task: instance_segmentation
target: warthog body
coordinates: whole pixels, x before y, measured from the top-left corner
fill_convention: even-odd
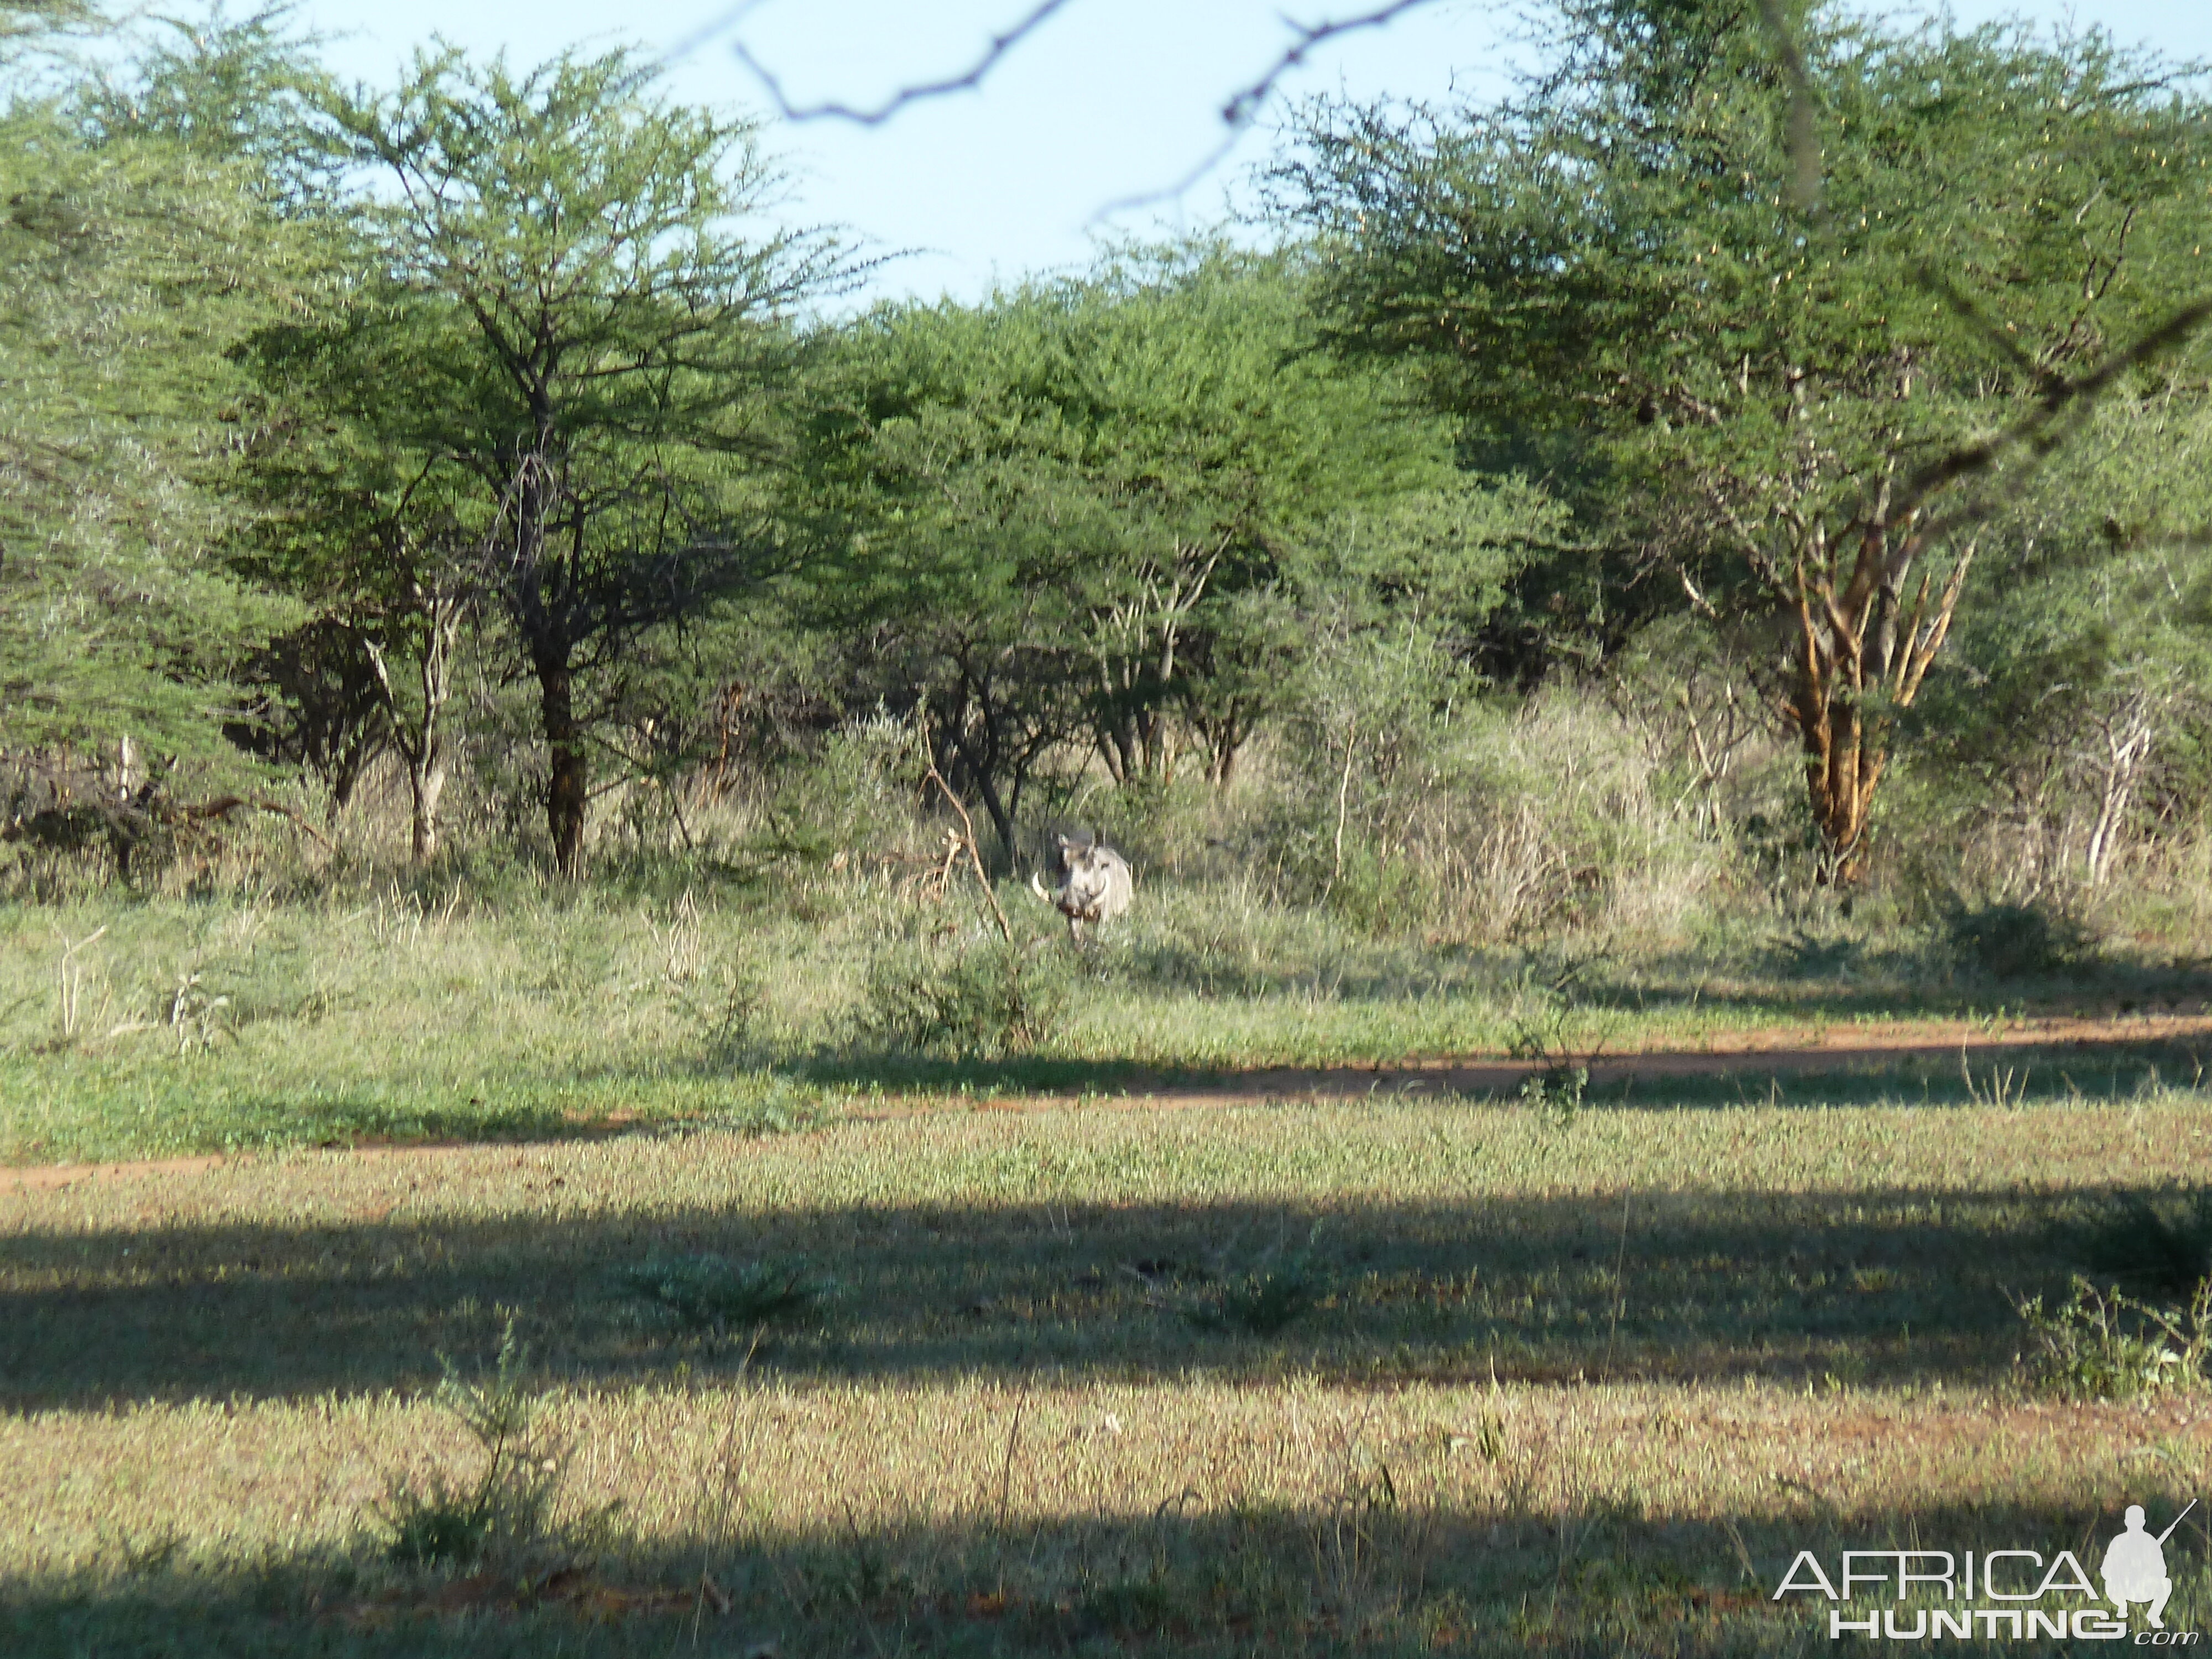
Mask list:
[[[1082,944],[1085,923],[1095,925],[1113,920],[1128,911],[1133,898],[1133,876],[1126,860],[1112,848],[1091,842],[1078,842],[1063,835],[1058,837],[1060,885],[1048,893],[1036,875],[1031,875],[1032,889],[1067,919],[1073,941]]]

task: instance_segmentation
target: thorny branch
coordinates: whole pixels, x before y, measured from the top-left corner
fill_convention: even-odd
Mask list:
[[[1759,9],[1774,42],[1776,53],[1791,88],[1786,140],[1793,167],[1792,191],[1799,208],[1821,220],[1826,218],[1823,199],[1824,167],[1816,125],[1818,95],[1794,33],[1778,0],[1759,0]]]
[[[1185,174],[1164,188],[1118,198],[1103,206],[1096,218],[1180,198],[1224,161],[1270,98],[1285,74],[1302,64],[1313,47],[1342,34],[1388,24],[1400,15],[1427,3],[1429,0],[1393,0],[1389,3],[1355,16],[1308,26],[1284,18],[1296,37],[1259,79],[1230,96],[1219,112],[1225,130],[1220,140]]]
[[[779,77],[732,31],[761,0],[742,0],[672,49],[667,61],[679,62],[718,37],[727,37],[732,53],[760,83],[784,119],[796,124],[834,118],[864,126],[879,126],[912,104],[979,88],[1000,62],[1065,6],[1068,0],[1038,0],[1009,27],[992,37],[983,52],[957,74],[900,87],[878,103],[861,106],[834,100],[810,105],[794,105]],[[1110,204],[1106,212],[1179,197],[1217,167],[1273,96],[1285,76],[1304,64],[1313,49],[1341,35],[1383,26],[1431,0],[1388,0],[1358,15],[1309,24],[1283,18],[1293,38],[1256,80],[1234,92],[1221,106],[1220,118],[1227,131],[1222,142],[1182,179],[1163,191]]]
[[[1315,46],[1346,33],[1387,25],[1399,15],[1427,3],[1427,0],[1395,0],[1358,15],[1306,26],[1287,18],[1283,19],[1297,37],[1260,79],[1234,94],[1224,106],[1220,114],[1224,124],[1235,129],[1249,125],[1285,75],[1304,64],[1307,53]]]

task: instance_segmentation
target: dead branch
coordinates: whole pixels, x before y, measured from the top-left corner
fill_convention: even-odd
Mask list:
[[[1792,193],[1797,206],[1820,221],[1826,218],[1823,203],[1824,166],[1817,130],[1818,95],[1795,35],[1778,0],[1759,0],[1759,9],[1774,42],[1776,53],[1791,88],[1786,140],[1793,167]]]
[[[1010,945],[1014,941],[1011,927],[997,899],[981,860],[971,817],[964,805],[933,763],[927,769],[926,779],[935,783],[960,818],[963,830],[963,843],[979,884],[1000,929],[1005,941]]]
[[[797,124],[833,118],[866,126],[880,125],[911,103],[975,88],[1003,58],[1066,4],[1067,0],[1041,0],[1012,27],[992,38],[985,52],[959,74],[901,88],[878,105],[861,108],[835,100],[808,106],[794,106],[787,96],[779,77],[760,63],[740,39],[732,38],[729,46],[733,55],[763,87],[785,119]],[[734,25],[751,6],[738,6],[682,44],[671,55],[672,60],[686,56],[701,44]]]
[[[760,62],[744,41],[731,33],[759,0],[742,0],[672,49],[666,61],[679,62],[711,40],[727,34],[732,54],[763,87],[783,118],[797,124],[832,118],[871,127],[883,125],[911,104],[977,88],[1002,59],[1066,4],[1067,0],[1037,0],[962,71],[941,78],[901,87],[878,104],[859,106],[835,100],[805,106],[793,104],[779,76]],[[1389,0],[1349,17],[1305,24],[1285,18],[1294,37],[1259,77],[1228,97],[1220,111],[1224,137],[1188,173],[1164,189],[1116,200],[1102,208],[1098,216],[1180,197],[1220,164],[1291,71],[1303,65],[1313,49],[1341,35],[1387,25],[1401,15],[1429,3],[1431,0]]]
[[[1224,131],[1220,140],[1185,173],[1165,187],[1115,198],[1104,204],[1092,216],[1094,222],[1116,214],[1177,200],[1223,163],[1273,93],[1284,75],[1303,64],[1308,52],[1316,46],[1340,35],[1387,24],[1403,13],[1426,3],[1428,0],[1396,0],[1353,17],[1308,26],[1284,18],[1297,37],[1259,79],[1234,94],[1221,108]]]
[[[1427,3],[1427,0],[1394,0],[1355,16],[1307,26],[1285,18],[1296,38],[1258,80],[1233,95],[1224,106],[1220,115],[1225,125],[1236,130],[1249,125],[1285,74],[1304,64],[1307,53],[1316,46],[1343,34],[1387,25],[1401,15]]]
[[[2127,347],[2112,352],[2087,373],[2075,378],[2058,376],[2038,393],[2034,407],[2017,422],[1987,440],[1958,448],[1931,463],[1906,483],[1902,518],[1910,518],[1951,483],[1989,471],[2017,452],[2032,465],[2045,460],[2062,446],[2082,416],[2125,373],[2178,349],[2212,319],[2212,296],[2181,307]],[[1995,511],[1996,502],[1984,501],[1960,507],[1920,531],[1920,540],[1930,545],[1949,533],[1979,524]]]

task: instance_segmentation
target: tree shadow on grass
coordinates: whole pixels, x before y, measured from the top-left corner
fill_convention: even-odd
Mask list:
[[[682,1364],[706,1376],[744,1364],[750,1334],[685,1337],[659,1330],[623,1273],[655,1257],[799,1263],[834,1286],[814,1317],[777,1330],[754,1359],[793,1375],[854,1378],[1059,1372],[1121,1377],[1305,1375],[1385,1387],[1412,1380],[1720,1378],[1993,1381],[2009,1373],[2021,1329],[2008,1295],[2058,1287],[2120,1201],[2108,1195],[1889,1188],[1838,1193],[1702,1192],[1489,1197],[1468,1205],[1261,1203],[665,1207],[562,1214],[550,1176],[543,1211],[482,1220],[434,1214],[12,1233],[0,1263],[0,1405],[10,1409],[423,1389],[437,1380],[440,1354],[487,1352],[507,1316],[562,1376],[582,1384],[653,1379]]]
[[[1632,983],[1595,978],[1583,997],[1590,1006],[1643,1013],[1700,1007],[1759,1011],[1790,1021],[1971,1017],[2000,1008],[2021,1016],[2076,1013],[2121,1015],[2161,1009],[2197,1011],[2212,1000],[2212,973],[2198,966],[2179,967],[2103,961],[2066,970],[2002,975],[1956,970],[1908,953],[1862,950],[1847,941],[1802,942],[1763,957],[1737,963],[1686,955],[1639,962]]]
[[[1768,1052],[1607,1054],[1599,1024],[1582,1020],[1567,1028],[1567,1041],[1599,1048],[1558,1057],[1590,1067],[1590,1103],[1628,1100],[1644,1110],[1757,1102],[1764,1104],[1978,1106],[2124,1101],[2162,1086],[2200,1087],[2212,1057],[2212,1038],[2145,1038],[2123,1028],[2106,1034],[1961,1046],[1900,1039],[1859,1046],[1818,1044]],[[1224,1103],[1290,1098],[1361,1098],[1403,1093],[1429,1097],[1514,1098],[1547,1061],[1486,1059],[1461,1062],[1182,1068],[1040,1056],[956,1060],[855,1049],[817,1054],[794,1068],[791,1075],[817,1087],[899,1094],[942,1093],[987,1097],[1054,1096],[1219,1097]]]
[[[1174,939],[1137,941],[1087,963],[1087,970],[1109,984],[1216,999],[1312,996],[1342,1004],[1385,1004],[1474,996],[1501,1006],[1565,974],[1572,981],[1571,1000],[1590,1008],[1641,1013],[1700,1007],[1765,1012],[1778,1020],[1962,1017],[2002,1006],[2014,1011],[2122,1012],[2212,1002],[2212,968],[2202,963],[2139,962],[2089,952],[2056,961],[2034,953],[1966,952],[1936,939],[1863,938],[1800,930],[1737,951],[1686,951],[1616,958],[1601,947],[1581,951],[1556,945],[1534,949],[1383,944],[1342,956],[1291,951],[1267,956]]]
[[[127,1542],[94,1568],[0,1578],[0,1644],[15,1659],[86,1654],[269,1659],[307,1651],[361,1659],[426,1655],[539,1659],[551,1652],[605,1659],[690,1651],[799,1659],[860,1652],[1181,1654],[1300,1652],[1740,1656],[1832,1653],[1831,1609],[1855,1620],[1893,1611],[1909,1629],[1925,1610],[2031,1608],[2059,1617],[2097,1604],[2065,1590],[2012,1604],[1927,1587],[1900,1601],[1896,1587],[1857,1583],[1848,1602],[1778,1589],[1805,1550],[1837,1577],[1844,1551],[1911,1550],[2035,1553],[2008,1561],[2005,1589],[2017,1593],[2069,1551],[2091,1576],[2128,1500],[2171,1516],[2188,1496],[2154,1473],[2101,1503],[1924,1501],[1845,1507],[1807,1501],[1680,1514],[1643,1504],[1616,1480],[1571,1503],[1548,1505],[1515,1494],[1524,1449],[1510,1448],[1441,1497],[1347,1463],[1329,1489],[1272,1504],[1188,1491],[1166,1493],[1149,1516],[1081,1515],[1034,1520],[984,1515],[775,1531],[716,1529],[650,1543],[616,1543],[599,1555],[526,1577],[397,1571],[362,1549],[237,1563],[147,1557]],[[2212,1582],[2200,1533],[2184,1533],[2169,1546],[2167,1628],[2188,1632],[2212,1623]],[[2009,1652],[2002,1622],[1947,1651]]]

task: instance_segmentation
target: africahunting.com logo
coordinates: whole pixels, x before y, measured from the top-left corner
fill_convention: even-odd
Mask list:
[[[1894,1640],[1940,1638],[2127,1640],[2140,1647],[2195,1646],[2202,1642],[2202,1632],[2167,1631],[2163,1616],[2173,1588],[2164,1554],[2165,1544],[2197,1501],[2192,1499],[2162,1532],[2152,1535],[2142,1505],[2127,1507],[2122,1532],[2110,1539],[2100,1565],[2101,1589],[2071,1550],[2049,1556],[2026,1548],[1958,1553],[1928,1549],[1845,1551],[1833,1575],[1813,1551],[1800,1551],[1772,1596],[1777,1601],[1792,1594],[1823,1596],[1830,1602],[1829,1632],[1832,1640],[1850,1635]],[[1914,1607],[1879,1606],[1883,1599]]]

